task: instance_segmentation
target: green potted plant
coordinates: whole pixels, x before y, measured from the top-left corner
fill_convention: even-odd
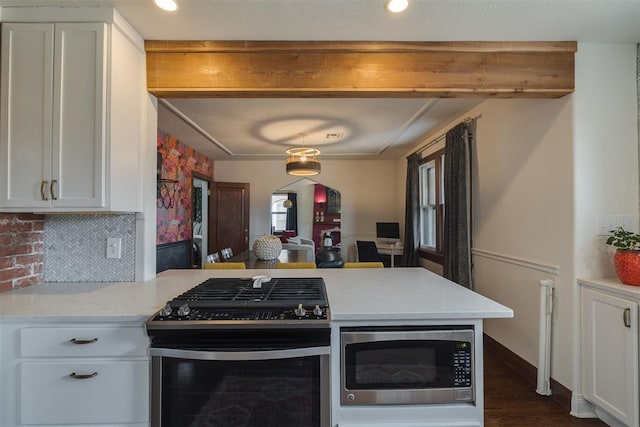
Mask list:
[[[627,231],[621,226],[611,231],[611,234],[606,241],[607,244],[615,247],[616,251],[614,258],[614,264],[617,275],[621,282],[628,285],[640,286],[640,234]]]

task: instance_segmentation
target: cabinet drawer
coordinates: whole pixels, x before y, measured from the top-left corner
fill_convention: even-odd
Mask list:
[[[143,327],[107,327],[65,328],[55,327],[49,328],[36,327],[32,328],[22,328],[21,333],[21,357],[68,357],[143,356],[147,356],[148,340]]]
[[[87,363],[53,362],[49,363],[27,362],[21,364],[21,424],[75,424],[144,423],[148,422],[149,394],[149,364],[145,361],[110,361],[105,362]],[[91,376],[85,379],[77,379],[70,377],[72,373]]]

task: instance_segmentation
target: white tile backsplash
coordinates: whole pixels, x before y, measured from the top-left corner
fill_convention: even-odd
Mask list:
[[[44,229],[44,273],[43,280],[49,282],[79,282],[83,281],[98,282],[108,282],[135,281],[135,214],[116,215],[112,214],[59,214],[61,215],[46,215]],[[121,253],[121,259],[106,259],[107,238],[120,238],[122,242]]]

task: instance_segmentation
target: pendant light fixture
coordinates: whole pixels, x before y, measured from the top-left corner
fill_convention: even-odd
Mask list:
[[[296,147],[285,150],[288,156],[286,162],[286,173],[293,176],[311,176],[319,174],[321,170],[321,166],[319,161],[315,158],[321,152],[317,149],[306,147]],[[301,133],[300,135],[304,145],[304,136],[307,134]]]

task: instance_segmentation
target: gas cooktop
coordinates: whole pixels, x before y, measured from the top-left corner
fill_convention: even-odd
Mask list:
[[[147,329],[158,329],[192,327],[198,328],[217,325],[237,326],[250,325],[267,325],[305,323],[328,324],[329,310],[324,281],[320,278],[270,278],[263,275],[251,278],[211,278],[171,300],[147,322]]]

